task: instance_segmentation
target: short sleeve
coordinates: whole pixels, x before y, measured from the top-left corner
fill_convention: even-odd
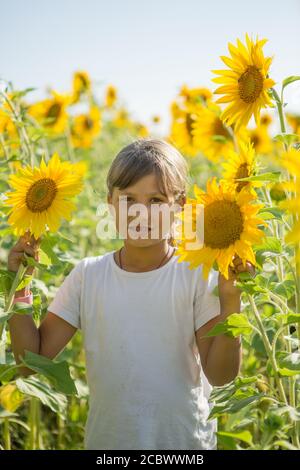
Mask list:
[[[62,318],[76,328],[81,329],[80,315],[81,293],[82,275],[83,263],[81,260],[70,272],[66,277],[61,285],[58,289],[54,298],[48,307],[48,311],[53,313]]]
[[[218,271],[211,270],[207,280],[203,279],[201,270],[196,290],[194,301],[194,330],[196,331],[202,326],[210,320],[220,314],[220,304],[218,295],[214,292],[214,288],[218,286]]]

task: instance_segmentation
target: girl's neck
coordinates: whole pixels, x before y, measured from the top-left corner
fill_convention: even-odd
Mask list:
[[[167,239],[164,239],[156,244],[148,247],[136,247],[129,244],[125,241],[123,246],[121,255],[122,259],[122,265],[126,270],[140,272],[148,271],[156,268],[163,259],[162,266],[169,260],[174,248],[170,246]],[[119,265],[119,258],[117,255],[117,261]],[[169,256],[167,254],[169,250]]]

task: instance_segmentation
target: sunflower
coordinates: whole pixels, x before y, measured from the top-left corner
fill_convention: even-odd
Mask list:
[[[239,193],[244,187],[251,189],[254,184],[253,182],[243,181],[237,181],[238,179],[243,178],[247,178],[254,175],[256,166],[256,160],[255,151],[252,143],[245,144],[242,140],[239,144],[239,151],[237,152],[233,150],[228,154],[228,159],[223,164],[224,173],[223,174],[224,181],[228,184],[235,190]]]
[[[257,128],[247,130],[248,133],[248,137],[253,145],[255,150],[257,154],[267,154],[271,152],[273,147],[272,145],[272,141],[268,132],[267,127],[266,125],[262,125],[255,127]]]
[[[101,117],[100,112],[97,106],[92,106],[88,114],[84,114],[76,116],[73,123],[71,127],[71,139],[74,147],[81,148],[90,148],[95,137],[99,135],[101,128]]]
[[[203,276],[207,279],[210,270],[216,262],[221,273],[228,279],[228,268],[233,265],[233,258],[236,253],[242,259],[244,266],[248,260],[255,265],[255,256],[251,245],[260,242],[265,233],[257,226],[266,223],[257,217],[257,212],[263,205],[251,203],[255,200],[255,196],[245,188],[238,193],[230,189],[222,182],[218,185],[215,177],[207,182],[207,189],[205,193],[194,184],[194,194],[196,199],[187,198],[187,204],[192,204],[192,217],[194,232],[196,225],[196,216],[198,204],[202,205],[204,213],[204,244],[198,249],[188,249],[188,244],[197,242],[196,234],[192,239],[185,237],[185,210],[175,216],[183,221],[183,232],[176,235],[175,242],[178,246],[179,262],[185,261],[189,262],[189,268],[192,269],[203,263]]]
[[[15,148],[19,147],[19,135],[18,130],[12,118],[11,113],[12,112],[8,103],[8,102],[4,101],[4,102],[0,108],[0,134],[2,137],[11,148]],[[14,98],[13,94],[9,93],[7,96],[9,100],[13,100]],[[1,145],[0,152],[0,156],[4,155],[4,149]]]
[[[300,115],[286,113],[286,117],[287,121],[293,132],[294,133],[300,135]]]
[[[90,93],[91,89],[91,81],[89,76],[87,72],[85,71],[78,71],[74,73],[73,78],[73,86],[72,103],[74,103],[78,102],[82,95],[86,93]]]
[[[299,164],[300,156],[300,151],[294,148],[290,148],[288,151],[283,153],[281,160],[283,167],[285,167],[293,178],[289,181],[283,184],[284,188],[290,191],[292,195],[291,199],[286,199],[280,202],[280,206],[285,209],[291,214],[293,215],[293,220],[294,222],[291,231],[287,233],[286,240],[287,243],[299,243],[300,237],[300,168]]]
[[[9,183],[13,191],[6,193],[7,198],[4,200],[4,204],[11,207],[9,214],[8,223],[12,225],[14,233],[18,236],[23,235],[28,229],[37,239],[45,230],[47,226],[51,232],[57,231],[59,227],[61,218],[71,220],[71,212],[75,209],[75,205],[68,198],[77,194],[82,190],[82,183],[83,169],[80,163],[72,164],[68,162],[61,162],[57,153],[55,153],[47,164],[42,160],[40,166],[33,168],[27,166],[19,170],[18,173],[10,175],[9,179]]]
[[[255,118],[256,124],[259,125],[260,115],[260,109],[269,106],[273,106],[272,102],[267,91],[276,83],[268,77],[268,72],[272,61],[272,57],[264,57],[262,49],[267,40],[266,39],[253,41],[246,33],[246,46],[237,38],[237,47],[229,42],[228,46],[231,57],[220,56],[224,63],[228,66],[230,70],[214,70],[213,73],[220,75],[212,80],[216,83],[223,84],[213,93],[226,95],[217,100],[217,103],[230,103],[222,113],[221,118],[228,126],[235,123],[236,129],[242,125],[246,126],[253,114]]]
[[[32,116],[39,122],[43,125],[43,127],[51,133],[58,134],[63,133],[67,125],[68,115],[66,109],[70,102],[70,97],[59,94],[52,90],[52,98],[47,99],[36,103],[30,106],[27,112]]]
[[[6,140],[9,145],[13,148],[15,148],[19,146],[19,139],[17,127],[9,115],[4,109],[0,109],[0,135],[2,135],[3,139]],[[3,150],[1,147],[0,152],[0,156],[2,155],[1,151]]]
[[[212,94],[210,90],[206,88],[189,88],[185,85],[183,85],[180,91],[179,96],[184,98],[184,104],[186,105],[199,103],[200,104],[204,104],[208,102],[212,98]]]
[[[177,147],[180,151],[188,156],[192,157],[196,156],[199,152],[199,147],[195,141],[194,136],[194,127],[196,123],[196,113],[198,109],[201,105],[194,105],[189,106],[184,109],[179,108],[174,112],[176,113],[171,124],[170,134],[167,138],[168,141]]]
[[[155,125],[156,124],[160,123],[161,119],[159,115],[156,115],[152,116],[152,121]]]
[[[139,137],[143,138],[149,136],[149,132],[148,128],[144,125],[140,123],[135,123],[134,125],[134,129],[138,136]]]
[[[261,115],[260,120],[260,125],[262,126],[266,126],[264,127],[268,128],[272,122],[272,118],[270,114],[265,113]]]
[[[106,90],[105,103],[106,107],[111,108],[115,103],[117,99],[117,92],[116,88],[112,85],[109,85]]]
[[[170,110],[172,118],[172,119],[176,119],[182,115],[182,110],[178,103],[176,101],[172,101],[170,106]]]
[[[119,128],[123,128],[130,125],[130,119],[128,111],[124,108],[120,108],[116,113],[112,121],[115,126]]]
[[[226,157],[230,151],[232,151],[234,147],[232,129],[228,129],[223,123],[220,117],[221,109],[216,105],[212,103],[206,107],[202,106],[197,108],[195,115],[192,132],[195,144],[208,159],[214,162],[218,161],[222,157]]]

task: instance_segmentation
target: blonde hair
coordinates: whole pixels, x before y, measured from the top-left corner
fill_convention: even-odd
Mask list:
[[[136,140],[122,149],[117,155],[112,163],[108,173],[106,182],[109,195],[112,196],[114,187],[122,190],[137,182],[141,178],[149,174],[154,173],[158,176],[160,192],[166,196],[168,191],[173,195],[176,202],[180,204],[182,198],[186,197],[186,186],[189,180],[188,173],[188,166],[186,161],[179,151],[175,147],[163,140],[146,137]],[[171,245],[173,241],[171,237]]]

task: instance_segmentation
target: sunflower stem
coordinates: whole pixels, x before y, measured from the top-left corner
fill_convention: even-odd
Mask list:
[[[261,336],[263,342],[269,359],[272,365],[274,373],[275,379],[277,385],[280,398],[287,406],[288,404],[281,378],[279,376],[279,372],[275,356],[273,350],[266,332],[258,310],[255,303],[254,299],[252,295],[248,294],[248,298],[258,326]]]
[[[11,450],[11,441],[9,425],[9,418],[5,417],[3,423],[3,431],[4,445],[4,449],[7,450]]]
[[[280,122],[281,133],[284,134],[286,133],[286,129],[284,117],[283,108],[283,103],[278,94],[274,88],[271,88],[274,99],[276,103],[277,108]],[[285,151],[286,150],[288,149],[288,146],[286,142],[284,142]]]
[[[67,150],[70,161],[73,162],[75,161],[75,157],[71,139],[71,131],[69,121],[66,126],[65,135],[67,146]]]
[[[16,124],[21,123],[21,126],[16,125],[19,135],[23,136],[23,141],[25,142],[25,146],[31,163],[32,168],[34,168],[34,164],[35,158],[33,150],[32,151],[30,140],[27,133],[22,121],[20,118],[18,113],[13,103],[7,95],[6,93],[2,92],[2,94],[10,109],[16,121]]]
[[[23,278],[27,268],[23,263],[20,263],[19,267],[11,286],[6,303],[4,309],[4,313],[8,314],[11,310],[13,303],[14,295],[18,286]],[[6,333],[5,326],[6,322],[2,322],[0,325],[0,363],[5,364],[5,349],[6,345],[5,342],[5,331]]]

